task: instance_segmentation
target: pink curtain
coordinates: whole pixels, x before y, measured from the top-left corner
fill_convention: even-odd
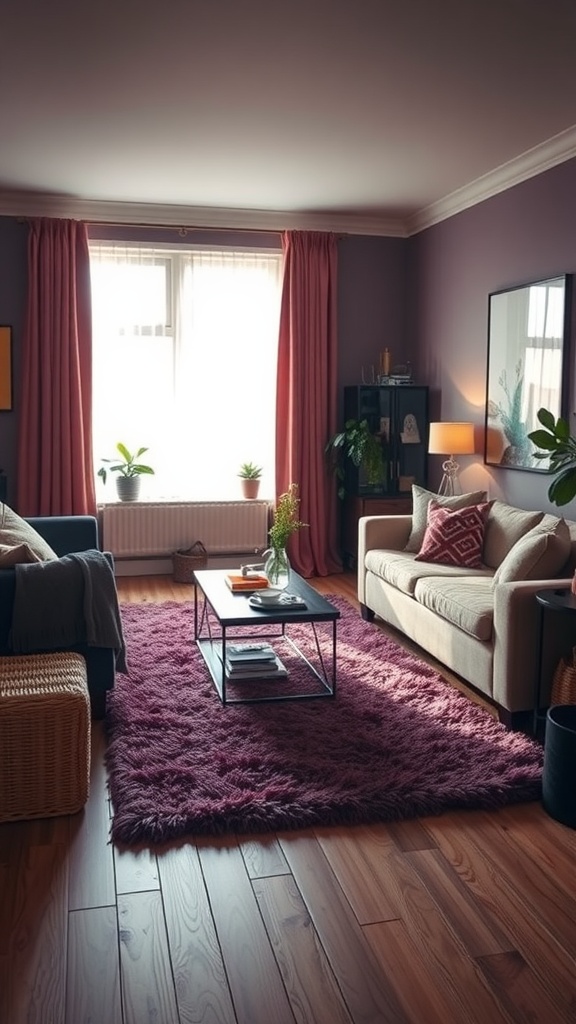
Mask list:
[[[300,518],[310,526],[293,533],[289,546],[289,555],[294,568],[304,576],[323,575],[342,571],[338,542],[337,490],[334,478],[328,467],[324,451],[327,440],[337,428],[337,238],[329,233],[286,232],[281,236],[285,261],[281,308],[278,362],[276,440],[276,489],[278,495],[286,491],[291,482],[298,484],[301,499]]]
[[[91,438],[92,396],[90,276],[87,230],[84,224],[73,221],[37,219],[30,222],[28,250],[28,300],[22,350],[19,422],[17,506],[20,515],[96,514]]]

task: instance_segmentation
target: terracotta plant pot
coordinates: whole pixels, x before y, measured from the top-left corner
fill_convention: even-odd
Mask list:
[[[241,485],[244,498],[249,499],[256,499],[258,496],[260,483],[260,479],[241,478]]]

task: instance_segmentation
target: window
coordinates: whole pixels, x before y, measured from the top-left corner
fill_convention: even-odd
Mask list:
[[[103,457],[113,457],[118,440],[132,450],[143,445],[150,450],[142,458],[155,468],[155,476],[142,478],[142,498],[152,500],[223,500],[240,498],[238,470],[242,462],[252,461],[263,467],[261,497],[274,496],[276,376],[282,261],[281,252],[149,248],[112,243],[90,243],[93,317],[93,438],[96,471]],[[116,493],[97,478],[97,500],[114,500]]]

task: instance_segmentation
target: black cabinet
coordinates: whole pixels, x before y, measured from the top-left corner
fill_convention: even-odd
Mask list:
[[[379,437],[382,446],[384,467],[383,480],[377,484],[369,483],[363,470],[348,462],[345,468],[345,491],[348,496],[411,497],[412,484],[427,486],[427,456],[429,423],[428,404],[428,388],[424,386],[408,385],[360,385],[344,387],[344,420],[353,419],[361,420],[366,419],[373,434]]]

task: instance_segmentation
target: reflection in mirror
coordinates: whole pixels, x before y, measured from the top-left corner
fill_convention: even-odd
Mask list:
[[[539,460],[534,457],[535,449],[527,434],[539,426],[537,419],[538,410],[544,406],[556,417],[564,415],[566,382],[564,367],[568,336],[570,276],[562,276],[490,294],[489,299],[487,393],[485,443],[485,464],[539,472],[546,472],[547,460]]]

